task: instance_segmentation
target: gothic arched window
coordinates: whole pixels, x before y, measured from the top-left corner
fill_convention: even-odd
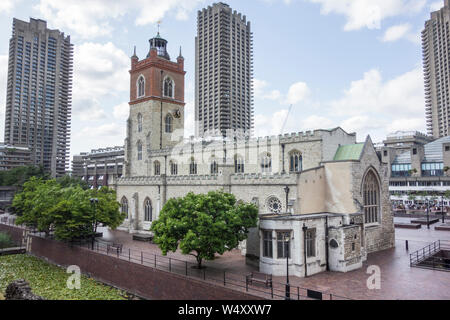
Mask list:
[[[244,159],[239,156],[235,156],[234,165],[235,163],[235,173],[244,173]]]
[[[138,132],[142,132],[143,121],[143,117],[142,114],[139,113],[137,118],[138,120]]]
[[[210,172],[213,176],[214,175],[218,174],[218,164],[216,160],[211,161]]]
[[[171,175],[178,175],[178,166],[176,162],[175,161],[171,161],[170,164],[170,171]]]
[[[155,161],[154,164],[154,174],[155,176],[159,176],[160,174],[160,163],[159,161]]]
[[[261,161],[261,171],[264,173],[268,173],[272,172],[272,163],[271,156],[270,154],[266,154],[262,156]]]
[[[190,167],[190,175],[197,175],[197,163],[196,163],[194,158],[191,158]]]
[[[128,201],[126,197],[123,197],[121,201],[121,212],[126,214],[126,218],[128,219]]]
[[[295,151],[290,154],[290,172],[301,172],[302,170],[302,156],[300,152],[296,151]]]
[[[152,220],[152,206],[151,201],[148,197],[144,202],[144,214],[145,212],[144,221],[147,222],[151,222]]]
[[[164,95],[165,97],[174,98],[174,84],[173,80],[169,77],[166,77],[164,81]]]
[[[365,224],[375,223],[379,222],[380,204],[380,187],[376,176],[373,170],[370,170],[367,174],[364,181],[363,188],[364,213]]]
[[[142,160],[143,158],[143,146],[141,141],[138,141],[137,148],[137,150],[138,160]]]
[[[172,133],[173,129],[173,119],[171,115],[169,113],[165,118],[165,132],[168,133]]]
[[[143,76],[140,76],[138,80],[137,88],[138,90],[138,98],[143,97],[145,94],[145,80]]]

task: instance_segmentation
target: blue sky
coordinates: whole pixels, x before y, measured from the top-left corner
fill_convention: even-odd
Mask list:
[[[424,102],[420,32],[431,11],[444,6],[442,0],[230,0],[228,4],[234,9],[246,15],[251,22],[254,35],[255,116],[256,135],[261,136],[339,126],[350,132],[357,132],[361,142],[368,133],[378,143],[389,133],[398,130],[425,130]],[[125,137],[125,123],[128,116],[129,78],[128,70],[134,44],[141,59],[146,55],[149,48],[148,39],[156,35],[158,19],[162,20],[161,35],[169,41],[169,52],[174,60],[182,46],[186,69],[186,137],[194,133],[194,90],[196,17],[198,11],[214,2],[199,0],[129,0],[125,1],[103,0],[1,0],[0,5],[0,139],[3,140],[8,48],[13,16],[28,21],[30,17],[48,20],[48,28],[57,29],[70,35],[75,47],[71,155],[101,147],[122,145]],[[293,105],[286,127],[282,128],[291,104]]]

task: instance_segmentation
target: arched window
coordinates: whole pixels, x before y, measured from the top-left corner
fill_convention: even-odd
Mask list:
[[[137,93],[138,98],[140,98],[144,96],[145,94],[145,80],[143,76],[140,76],[138,80],[137,86],[138,92],[137,91],[138,95]]]
[[[241,157],[236,155],[234,160],[235,168],[235,173],[244,173],[244,161]]]
[[[126,214],[126,219],[128,219],[129,218],[128,213],[128,201],[126,197],[123,197],[121,201],[121,212]]]
[[[300,152],[296,151],[295,151],[290,154],[290,172],[301,172],[302,170],[302,156]]]
[[[154,174],[155,176],[159,176],[160,174],[160,163],[159,161],[155,161],[154,164]]]
[[[261,169],[262,173],[268,173],[272,172],[272,168],[271,155],[269,154],[264,154],[261,159]]]
[[[379,222],[380,204],[380,189],[377,177],[373,170],[370,170],[367,174],[365,178],[363,186],[364,216],[366,224],[375,223]]]
[[[171,175],[178,175],[178,166],[176,162],[175,161],[171,161],[170,164],[170,171]]]
[[[142,132],[142,128],[143,120],[142,114],[139,113],[137,118],[138,122],[138,132]]]
[[[210,172],[213,176],[214,175],[218,174],[218,164],[216,160],[212,160],[210,167]]]
[[[173,129],[173,119],[171,115],[169,113],[165,118],[165,132],[168,133],[172,133]]]
[[[189,169],[190,175],[197,175],[197,163],[196,163],[194,158],[191,158],[190,167],[190,171]]]
[[[144,202],[144,211],[145,215],[144,220],[146,222],[151,222],[152,220],[152,206],[151,201],[148,197]]]
[[[270,213],[274,213],[277,214],[281,213],[282,209],[282,205],[280,200],[276,197],[270,197],[267,201],[267,206],[269,210]]]
[[[166,77],[164,81],[164,95],[165,97],[174,98],[174,84],[173,80],[169,77]]]
[[[143,146],[141,141],[138,141],[137,146],[137,151],[138,159],[139,161],[143,159]]]

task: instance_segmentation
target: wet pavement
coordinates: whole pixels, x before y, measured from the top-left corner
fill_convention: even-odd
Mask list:
[[[320,291],[326,294],[333,294],[333,299],[339,299],[339,296],[355,299],[378,299],[399,300],[410,299],[419,300],[442,299],[450,299],[450,272],[429,270],[409,266],[409,254],[418,250],[437,240],[450,240],[450,231],[435,231],[434,224],[428,230],[426,225],[419,229],[396,229],[396,248],[370,254],[367,261],[363,263],[363,268],[346,273],[330,272],[325,272],[311,276],[307,278],[290,277],[290,282],[292,286],[291,293],[294,297],[297,293],[297,286]],[[125,232],[101,230],[104,234],[104,240],[122,243],[124,247],[123,256],[129,255],[138,261],[140,256],[151,264],[156,254],[158,268],[161,263],[167,265],[169,257],[172,268],[177,265],[183,273],[185,260],[189,263],[188,273],[198,272],[197,276],[201,276],[201,271],[192,269],[196,261],[194,257],[181,254],[181,252],[169,253],[166,258],[161,257],[161,252],[157,246],[151,243],[141,242],[132,240],[132,235]],[[245,275],[258,269],[245,263],[245,258],[238,249],[217,257],[215,261],[204,261],[208,278],[210,273],[216,280],[225,271],[228,277],[235,277],[245,282]],[[369,290],[366,283],[371,274],[367,273],[368,266],[379,266],[381,273],[381,289]],[[282,294],[286,277],[274,277],[274,286],[278,294]],[[395,222],[409,222],[410,218],[395,218]],[[405,240],[409,240],[409,251],[406,250]]]

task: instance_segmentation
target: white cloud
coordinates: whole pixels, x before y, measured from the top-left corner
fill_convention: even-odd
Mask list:
[[[255,117],[255,136],[260,137],[283,134],[283,132],[287,132],[283,125],[287,117],[288,111],[287,109],[283,109],[274,113],[273,115],[269,116],[258,114]]]
[[[130,107],[128,103],[126,102],[120,104],[115,106],[113,109],[113,115],[115,119],[125,121],[129,118]]]
[[[123,143],[126,133],[126,129],[125,122],[119,124],[114,122],[95,127],[85,127],[73,135],[79,141],[83,141],[83,143],[90,142],[91,145],[95,146],[99,144],[103,145],[98,147],[117,145],[118,142]]]
[[[301,130],[307,130],[326,129],[330,129],[336,126],[334,121],[330,119],[320,116],[316,115],[312,115],[302,120],[301,125]]]
[[[13,0],[1,0],[0,3],[0,13],[4,12],[9,13],[13,9],[14,5],[15,4]]]
[[[81,98],[96,98],[100,96],[111,95],[116,95],[117,92],[127,92],[129,89],[129,76],[128,71],[130,63],[129,57],[125,53],[110,42],[105,44],[93,43],[85,43],[75,47],[74,60],[74,96]]]
[[[439,0],[441,1],[436,1],[430,4],[430,11],[437,11],[444,7],[444,3],[443,0]]]
[[[422,115],[424,111],[424,99],[423,78],[422,69],[418,67],[413,70],[384,83],[381,74],[378,70],[373,69],[365,73],[363,79],[352,82],[350,88],[344,92],[344,97],[331,103],[333,112],[339,115],[355,115],[385,113],[389,115],[401,114]]]
[[[39,4],[35,6],[43,18],[48,21],[51,26],[63,30],[73,31],[83,38],[93,38],[101,36],[111,36],[114,30],[111,24],[111,20],[118,20],[127,14],[132,13],[136,15],[135,22],[138,25],[145,25],[156,22],[164,17],[170,11],[174,12],[176,19],[181,20],[185,20],[198,3],[203,2],[203,0],[186,0],[182,1],[174,0],[167,0],[163,1],[155,0],[130,0],[126,1],[114,0],[40,0]]]
[[[381,41],[386,42],[394,42],[403,38],[412,42],[416,44],[420,44],[421,42],[421,29],[414,33],[411,29],[412,29],[412,26],[408,23],[404,23],[406,24],[401,24],[392,26],[387,29],[381,39]]]
[[[407,23],[406,24],[402,24],[393,26],[387,29],[382,39],[383,42],[391,42],[396,41],[407,35],[408,33],[411,29],[411,25]]]
[[[397,119],[393,121],[389,124],[387,128],[387,132],[406,131],[422,131],[425,126],[425,119],[426,118],[423,117],[419,118],[403,118]]]
[[[325,15],[332,13],[334,13],[346,16],[347,21],[344,27],[345,31],[357,30],[362,28],[375,29],[380,29],[382,20],[399,15],[420,12],[426,3],[426,0],[349,0],[308,0],[311,2],[321,4],[321,13]]]
[[[300,102],[305,100],[310,94],[310,90],[305,82],[298,82],[294,84],[289,88],[289,89],[286,102],[289,104],[296,104]]]
[[[257,99],[267,100],[278,101],[283,104],[296,104],[303,101],[310,96],[310,90],[305,82],[297,82],[290,86],[287,96],[283,95],[280,90],[269,90],[269,83],[266,81],[258,79],[254,79],[254,94]]]
[[[191,136],[195,135],[196,124],[195,117],[195,104],[192,102],[187,102],[185,106],[185,115],[184,132],[184,136],[185,138],[189,138]]]

